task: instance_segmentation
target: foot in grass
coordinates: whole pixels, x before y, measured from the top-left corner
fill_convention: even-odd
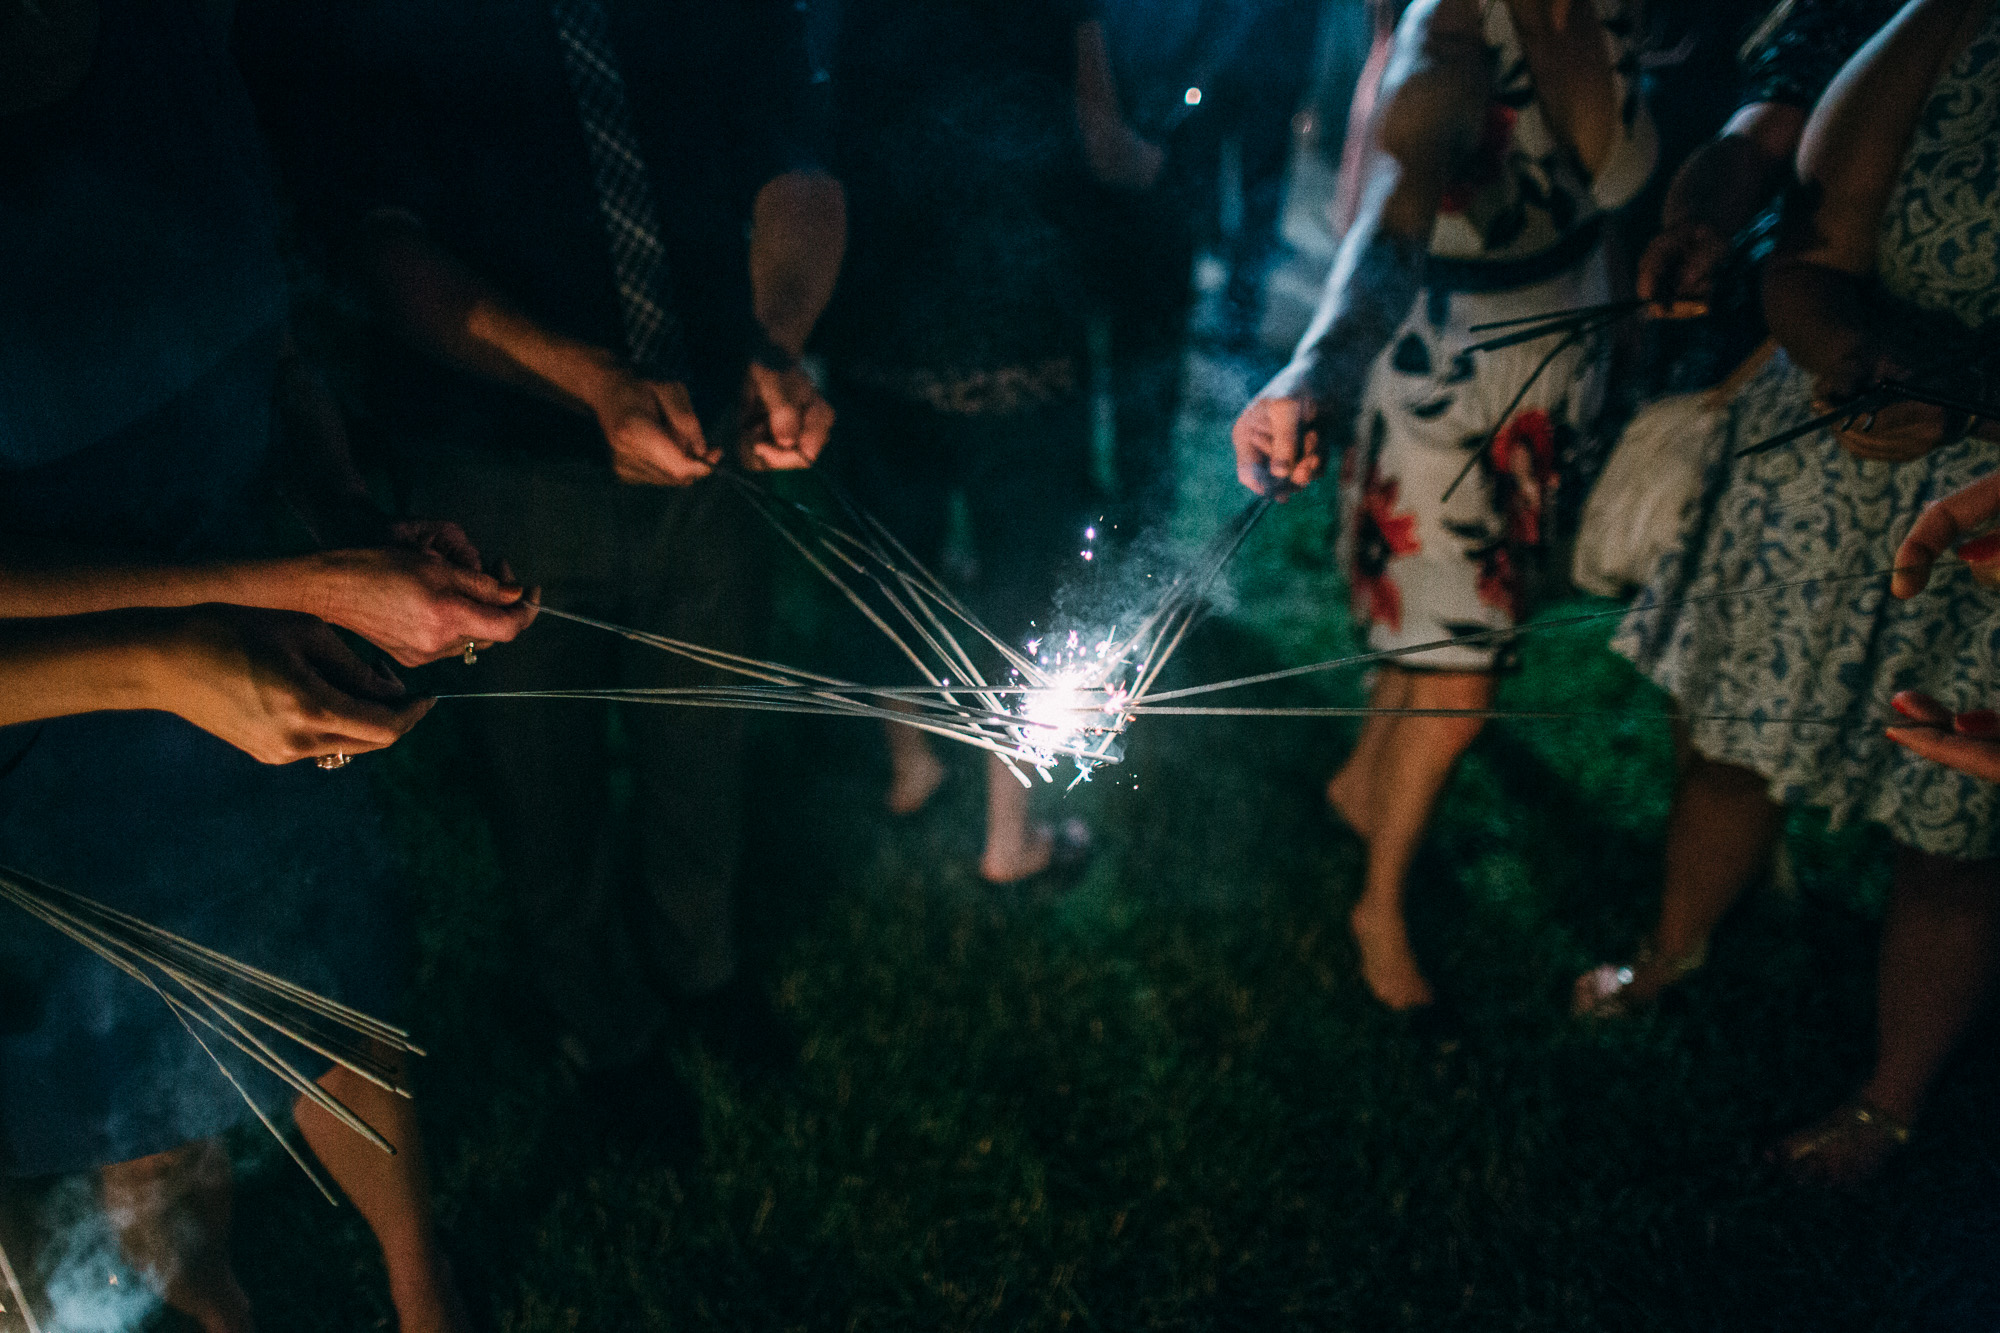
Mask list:
[[[1032,877],[1048,869],[1054,858],[1055,840],[1053,831],[1047,824],[1031,824],[1023,839],[989,840],[979,863],[979,875],[991,885],[1012,884]]]
[[[922,810],[944,782],[948,774],[947,766],[924,746],[912,746],[908,753],[897,757],[885,803],[890,814],[898,816],[910,816]]]
[[[1330,812],[1344,823],[1365,841],[1370,835],[1372,821],[1369,817],[1369,803],[1367,798],[1366,775],[1357,772],[1351,764],[1342,768],[1326,785],[1325,799]]]
[[[1775,1148],[1772,1155],[1788,1176],[1798,1183],[1837,1188],[1854,1188],[1874,1178],[1909,1141],[1910,1133],[1906,1121],[1886,1111],[1864,1096],[1851,1099],[1818,1121],[1790,1135]]]
[[[1401,912],[1393,908],[1381,910],[1364,898],[1350,914],[1349,925],[1360,951],[1363,978],[1370,991],[1386,1006],[1399,1012],[1432,1004],[1436,997],[1417,965]]]

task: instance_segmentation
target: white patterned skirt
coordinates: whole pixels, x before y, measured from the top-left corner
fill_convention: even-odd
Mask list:
[[[1990,443],[1967,439],[1901,465],[1857,460],[1824,431],[1749,458],[1731,459],[1733,451],[1790,427],[1811,415],[1811,380],[1780,353],[1745,387],[1724,416],[1703,489],[1684,517],[1680,547],[1664,556],[1613,640],[1613,647],[1677,699],[1701,755],[1761,774],[1775,802],[1826,808],[1835,825],[1872,820],[1909,848],[1946,857],[1981,860],[1999,852],[2000,788],[1923,760],[1886,739],[1883,730],[1902,721],[1888,702],[1898,690],[1923,689],[1954,710],[1991,706],[2000,695],[2000,593],[1977,586],[1961,565],[1941,565],[1926,591],[1904,602],[1890,596],[1888,575],[1899,543],[1926,505],[1996,469],[2000,455]]]
[[[1341,461],[1338,559],[1348,576],[1355,619],[1376,651],[1440,644],[1396,661],[1403,669],[1481,673],[1507,669],[1514,659],[1511,631],[1525,613],[1526,564],[1538,558],[1551,536],[1558,466],[1599,412],[1607,343],[1597,335],[1566,345],[1559,334],[1491,352],[1468,353],[1478,325],[1597,304],[1610,292],[1602,251],[1594,248],[1565,272],[1528,284],[1490,291],[1449,290],[1439,284],[1421,293],[1371,370],[1352,446]]]

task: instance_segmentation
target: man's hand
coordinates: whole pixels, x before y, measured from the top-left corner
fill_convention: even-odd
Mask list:
[[[720,461],[720,452],[708,444],[684,384],[649,380],[618,367],[608,372],[589,403],[607,440],[615,473],[627,484],[684,486],[708,476]]]
[[[434,539],[452,546],[468,563],[460,563],[435,549],[396,547],[327,552],[310,558],[317,587],[306,603],[319,609],[320,618],[359,634],[406,666],[417,666],[462,653],[468,641],[477,649],[512,640],[534,620],[539,608],[536,596],[516,583],[481,571],[476,550],[451,526],[461,547],[444,535]]]
[[[1934,699],[1915,691],[1902,691],[1893,698],[1892,705],[1917,725],[1888,728],[1885,733],[1889,739],[1922,757],[1984,781],[2000,783],[2000,716],[1988,708],[1953,714]]]
[[[1729,239],[1706,222],[1687,220],[1667,225],[1649,244],[1639,263],[1636,281],[1637,295],[1650,304],[1646,312],[1656,319],[1688,319],[1708,314],[1716,273],[1729,254]]]
[[[2000,513],[2000,473],[1994,473],[1926,507],[1901,543],[1895,555],[1892,591],[1897,598],[1910,598],[1927,586],[1932,567],[1956,542],[1990,524]],[[1961,546],[1957,553],[1966,561],[1975,578],[1990,585],[2000,584],[2000,534],[1989,534]]]
[[[1321,447],[1317,407],[1312,398],[1299,394],[1271,396],[1269,391],[1252,401],[1236,420],[1232,432],[1239,482],[1257,494],[1282,500],[1315,481],[1324,469],[1326,460]]]
[[[745,468],[760,471],[796,470],[811,467],[826,444],[835,415],[809,376],[796,366],[779,370],[753,361],[748,368],[744,385],[740,455]]]
[[[212,605],[177,617],[180,624],[147,652],[145,695],[149,705],[175,714],[269,765],[338,754],[352,755],[384,748],[406,733],[431,707],[433,699],[410,700],[397,678],[360,660],[328,626],[307,615]]]

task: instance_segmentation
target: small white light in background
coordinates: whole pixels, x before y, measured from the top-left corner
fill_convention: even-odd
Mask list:
[[[1200,104],[1203,95],[1200,87],[1189,87],[1186,91],[1183,99],[1185,104],[1192,107]]]

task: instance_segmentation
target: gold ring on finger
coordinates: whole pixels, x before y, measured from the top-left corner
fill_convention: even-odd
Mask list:
[[[315,763],[319,769],[329,771],[343,768],[351,762],[351,756],[344,753],[334,753],[316,758]]]

